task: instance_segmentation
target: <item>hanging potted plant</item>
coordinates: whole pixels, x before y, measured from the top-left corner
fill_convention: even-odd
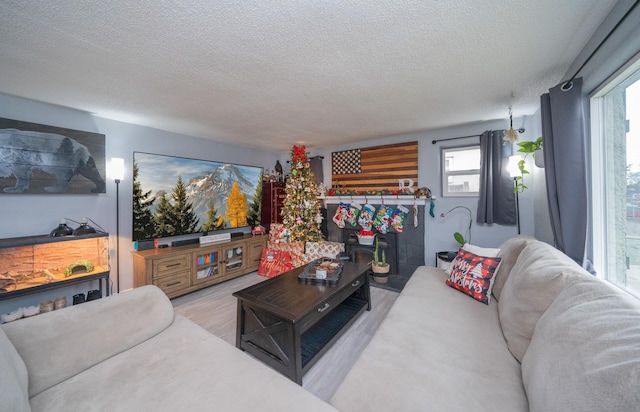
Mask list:
[[[535,159],[535,155],[537,152],[540,156],[542,153],[543,138],[539,137],[534,142],[528,141],[516,143],[520,148],[517,152],[525,153],[524,157],[518,161],[518,168],[521,175],[515,177],[516,184],[514,186],[514,192],[518,192],[522,193],[525,189],[529,188],[524,184],[524,175],[530,173],[526,168],[526,159],[530,153]]]
[[[386,255],[384,249],[379,254],[379,242],[377,237],[375,240],[374,258],[372,264],[372,269],[374,276],[374,280],[378,283],[387,283],[390,266],[386,260]]]

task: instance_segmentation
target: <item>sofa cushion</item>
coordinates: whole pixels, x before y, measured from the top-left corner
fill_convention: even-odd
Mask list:
[[[500,320],[509,349],[515,358],[521,361],[531,339],[537,321],[569,281],[576,276],[590,276],[572,260],[561,252],[546,243],[532,240],[521,252],[504,285],[498,305]]]
[[[496,302],[492,302],[485,307],[445,285],[446,274],[440,269],[422,266],[416,269],[370,342],[351,369],[331,400],[331,404],[343,411],[478,411],[527,411],[527,401],[521,379],[520,365],[509,353],[499,325]]]
[[[469,252],[473,253],[479,256],[490,257],[496,257],[500,250],[496,248],[485,248],[469,244],[470,243],[465,243],[459,250],[465,250]],[[451,263],[444,271],[449,275],[451,274],[451,271],[456,262],[458,255],[455,257]]]
[[[500,270],[494,277],[494,283],[492,289],[493,296],[498,301],[500,300],[500,296],[505,283],[519,255],[526,245],[535,239],[532,237],[524,235],[518,235],[506,241],[500,246],[499,251],[496,256],[501,258]]]
[[[108,297],[73,306],[3,325],[4,330],[25,363],[29,376],[29,396],[31,397],[91,367],[156,335],[170,325],[173,320],[173,308],[169,300],[160,289],[154,286],[146,286],[116,295],[118,299]],[[76,350],[76,346],[83,346],[81,351]]]
[[[500,264],[500,258],[479,256],[463,249],[461,249],[458,253],[451,268],[451,271],[446,281],[447,285],[485,304],[489,304],[491,293],[491,289],[494,276]]]
[[[172,325],[156,336],[126,351],[114,356],[31,398],[32,411],[66,411],[71,404],[76,411],[249,411],[335,411],[332,407],[277,372],[197,325],[184,317],[176,316]]]
[[[28,392],[28,376],[26,366],[13,345],[9,340],[0,326],[0,410],[12,411],[19,412],[30,411]]]
[[[606,282],[592,277],[580,277],[572,280],[558,296],[538,322],[530,344],[522,362],[523,381],[528,395],[531,411],[626,411],[637,410],[640,406],[640,302]]]

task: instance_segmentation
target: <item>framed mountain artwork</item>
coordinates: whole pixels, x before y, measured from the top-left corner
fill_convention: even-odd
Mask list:
[[[106,170],[105,161],[105,135],[101,134],[1,118],[0,119],[0,194],[90,194],[106,192],[105,177]]]

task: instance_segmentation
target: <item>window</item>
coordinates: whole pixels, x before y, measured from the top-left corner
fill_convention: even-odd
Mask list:
[[[593,236],[594,264],[597,270],[604,278],[640,297],[640,59],[623,70],[597,92],[591,100],[592,137],[591,146],[593,170],[592,182],[593,190]]]
[[[442,197],[465,196],[478,196],[479,192],[480,178],[480,160],[481,158],[479,145],[452,148],[444,148],[441,152],[442,178]]]

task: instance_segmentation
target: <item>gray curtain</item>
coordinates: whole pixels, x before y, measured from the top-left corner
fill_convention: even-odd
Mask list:
[[[507,166],[509,158],[512,154],[512,144],[503,140],[505,130],[497,130],[493,131],[485,131],[480,137],[481,162],[480,177],[480,189],[477,213],[477,223],[516,225],[516,209],[513,179],[509,175]]]
[[[319,156],[315,156],[310,158],[309,159],[310,167],[313,174],[314,174],[315,179],[317,185],[324,181],[323,164],[323,157]]]
[[[556,248],[562,251],[581,265],[585,265],[585,255],[587,236],[588,208],[586,172],[586,150],[583,105],[582,98],[582,78],[572,80],[572,87],[555,86],[548,93],[541,96],[541,111],[545,173],[551,223]]]

